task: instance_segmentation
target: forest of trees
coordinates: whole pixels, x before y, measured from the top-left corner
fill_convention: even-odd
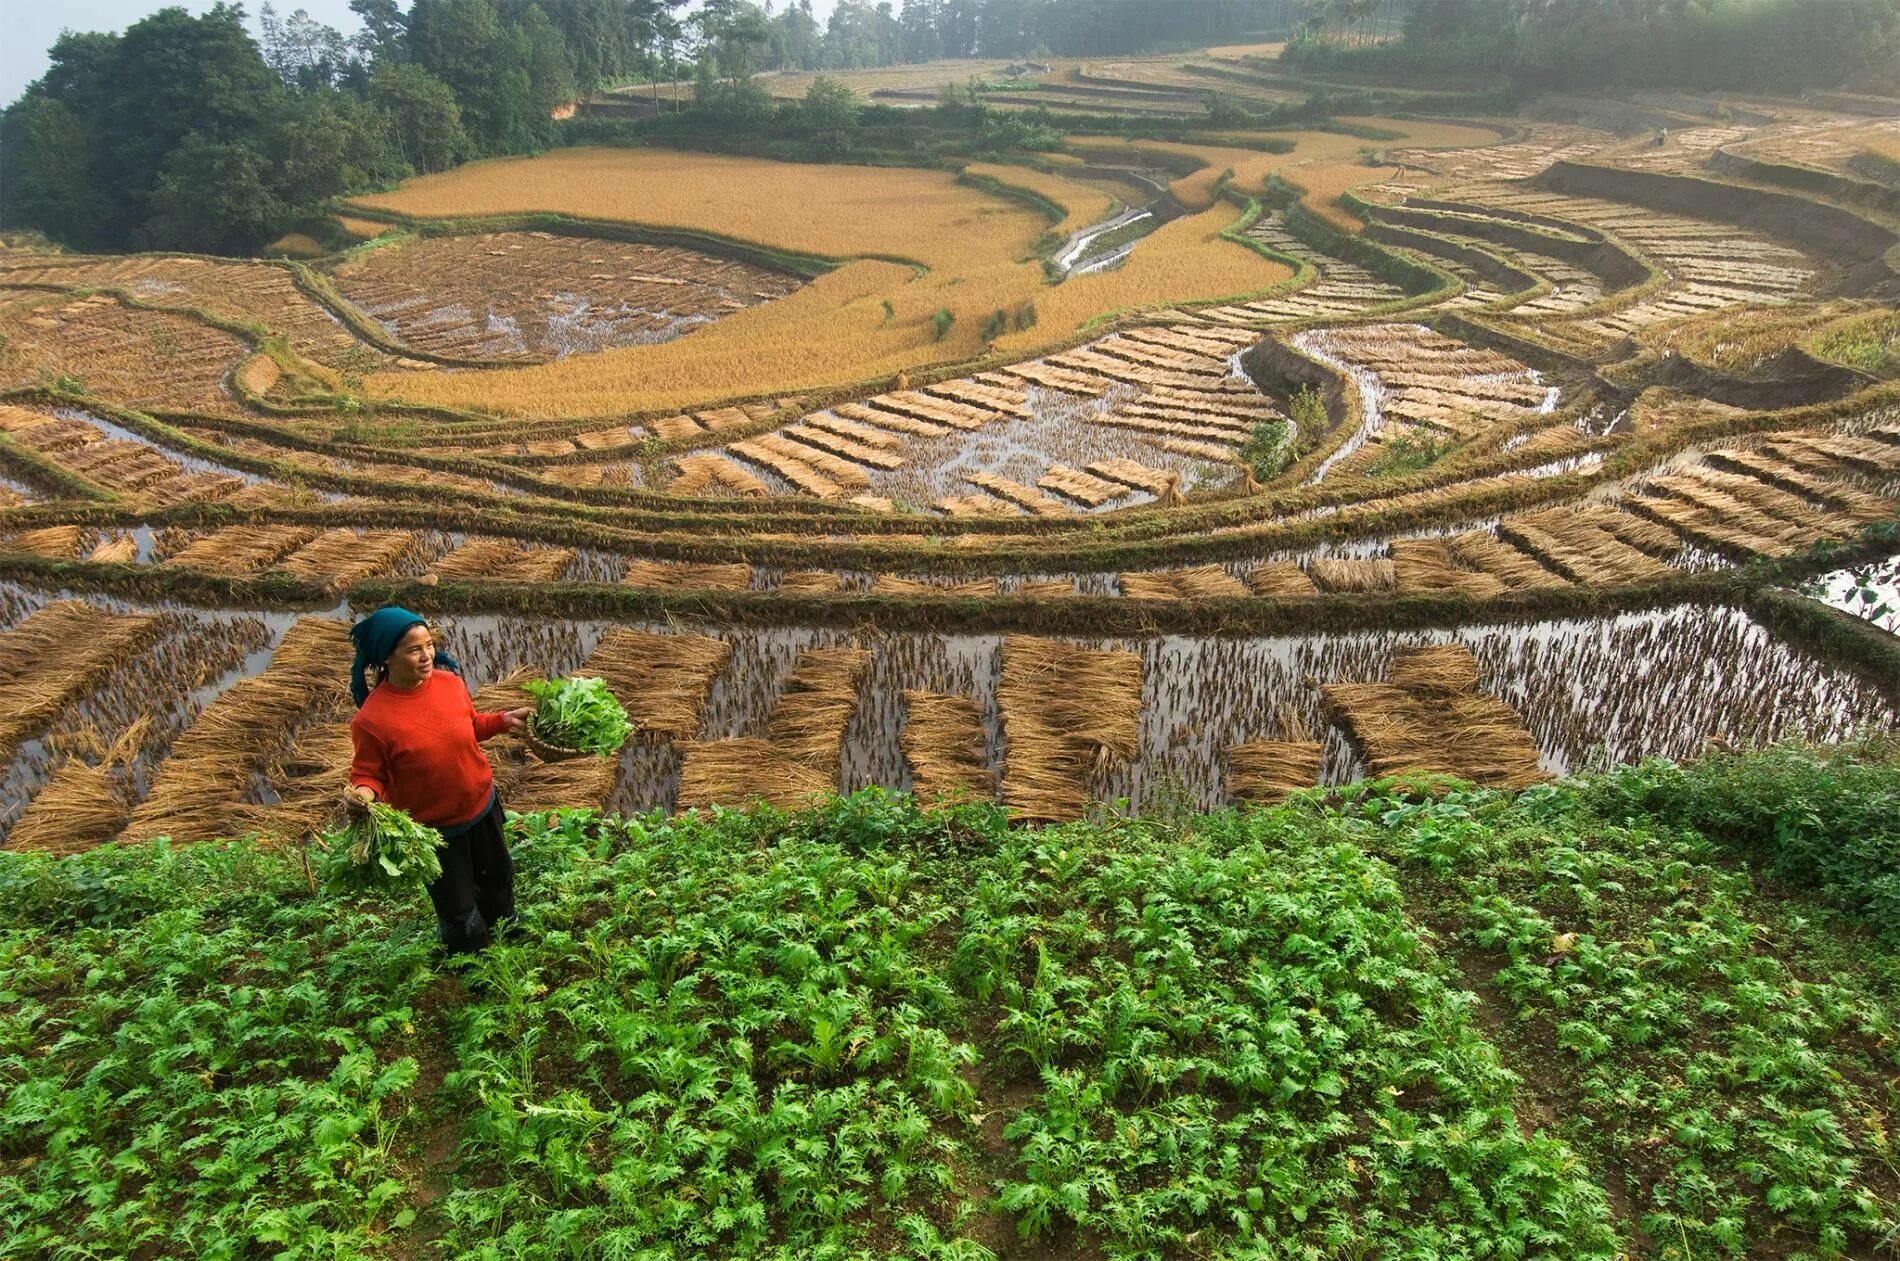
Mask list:
[[[1504,80],[1523,92],[1635,87],[1791,92],[1818,86],[1900,90],[1900,0],[1305,0],[1299,29],[1283,60],[1306,70],[1411,77],[1457,76]],[[1391,29],[1403,37],[1383,42],[1366,36]]]
[[[732,83],[762,69],[848,69],[944,56],[1026,56],[1045,51],[1090,55],[1207,43],[1291,20],[1293,0],[840,0],[822,29],[806,0],[779,9],[739,0],[601,0],[410,0],[350,0],[363,29],[349,38],[297,11],[283,17],[266,4],[253,36],[241,5],[221,3],[200,17],[178,8],[162,9],[118,34],[66,32],[52,47],[49,70],[0,115],[0,146],[8,169],[0,187],[0,229],[36,228],[74,248],[246,252],[316,213],[325,201],[482,156],[528,152],[561,142],[557,110],[579,93],[619,84],[685,77]],[[811,113],[822,127],[833,123],[822,98]]]
[[[776,107],[750,76],[772,70],[842,70],[947,57],[1090,57],[1196,47],[1295,31],[1285,60],[1305,72],[1512,83],[1520,92],[1628,85],[1794,90],[1813,85],[1880,86],[1900,65],[1900,0],[838,0],[822,24],[806,0],[407,0],[350,0],[362,29],[349,38],[296,10],[285,17],[266,4],[253,34],[242,6],[221,3],[202,16],[164,8],[118,34],[65,32],[52,47],[48,72],[0,114],[0,229],[36,228],[74,248],[247,252],[296,225],[318,222],[325,202],[481,156],[530,152],[600,131],[555,118],[578,94],[615,85],[695,78],[706,128],[805,127],[811,157],[845,154],[857,104],[824,84],[802,108]],[[942,118],[1002,134],[979,106]]]

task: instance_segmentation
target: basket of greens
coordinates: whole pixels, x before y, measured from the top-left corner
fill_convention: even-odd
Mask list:
[[[411,892],[436,880],[442,872],[437,851],[444,841],[438,830],[416,823],[406,812],[381,802],[371,802],[363,813],[353,816],[345,825],[323,834],[322,874],[326,885],[339,893]]]
[[[590,754],[606,758],[617,752],[635,731],[626,711],[599,677],[570,677],[556,680],[528,680],[522,686],[538,703],[534,714],[529,721],[524,738],[529,748],[543,761],[556,762]]]

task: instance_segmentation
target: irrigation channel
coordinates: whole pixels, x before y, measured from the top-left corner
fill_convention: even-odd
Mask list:
[[[1655,756],[1692,757],[1713,740],[1749,746],[1796,734],[1823,740],[1895,724],[1895,708],[1873,683],[1777,638],[1743,612],[1718,605],[1685,605],[1615,616],[1421,630],[1244,637],[1171,635],[1122,640],[1063,638],[1053,650],[1128,666],[1101,708],[1128,714],[1128,748],[1025,770],[1011,739],[1063,690],[1093,705],[1091,674],[1040,678],[1011,692],[1008,636],[564,621],[469,615],[442,619],[442,639],[487,707],[499,707],[511,679],[598,669],[616,641],[649,658],[659,643],[706,662],[694,679],[646,676],[652,692],[677,691],[691,718],[623,750],[617,766],[596,765],[516,796],[521,806],[598,805],[625,812],[680,806],[683,763],[696,756],[776,757],[782,742],[805,740],[800,785],[915,789],[918,735],[918,706],[945,700],[969,716],[962,751],[979,791],[1011,798],[1011,777],[1035,772],[1068,777],[1079,800],[1212,809],[1230,802],[1233,746],[1289,738],[1310,741],[1319,769],[1307,782],[1342,783],[1367,774],[1366,751],[1329,685],[1387,683],[1408,648],[1459,644],[1476,664],[1475,689],[1523,742],[1530,773],[1559,774]],[[144,649],[77,684],[46,729],[6,751],[0,831],[9,830],[70,756],[126,745],[124,788],[136,824],[141,799],[163,780],[172,746],[243,679],[272,678],[277,651],[309,624],[339,646],[348,607],[310,613],[197,609],[85,597],[101,614],[158,614],[159,631]],[[244,737],[222,783],[232,819],[268,826],[277,804],[297,798],[318,819],[330,800],[311,787],[341,776],[347,757],[344,649],[338,647],[334,678],[318,677],[305,709]],[[0,614],[11,627],[60,596],[0,586]],[[783,724],[800,699],[824,711],[792,737]],[[504,737],[497,764],[522,768],[524,756]],[[691,791],[719,804],[742,804],[704,786]]]
[[[1124,207],[1106,219],[1073,233],[1051,259],[1057,278],[1090,274],[1119,266],[1127,260],[1140,241],[1187,211],[1148,171],[1097,164],[1074,169],[1074,176],[1137,191],[1136,203]]]

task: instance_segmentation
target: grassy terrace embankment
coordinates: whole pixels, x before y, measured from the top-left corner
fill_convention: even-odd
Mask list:
[[[521,925],[471,967],[436,960],[425,908],[311,897],[295,854],[250,846],[107,848],[69,860],[8,857],[0,882],[0,1256],[1001,1257],[1699,1257],[1880,1255],[1896,1232],[1895,1084],[1900,960],[1877,928],[1900,921],[1899,774],[1890,748],[1837,757],[1786,748],[1678,769],[1657,764],[1507,795],[1360,785],[1249,813],[1013,830],[990,808],[921,813],[905,799],[864,794],[802,813],[621,821],[568,812],[519,822]]]

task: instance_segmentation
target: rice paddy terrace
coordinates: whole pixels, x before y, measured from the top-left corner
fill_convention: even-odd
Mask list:
[[[506,704],[526,675],[578,669],[607,676],[644,728],[618,761],[542,765],[500,740],[493,753],[513,806],[685,807],[874,785],[998,798],[1025,819],[1070,819],[1101,800],[1214,806],[1372,774],[1430,769],[1506,786],[1609,761],[1893,725],[1900,684],[1891,636],[1791,591],[1892,554],[1900,498],[1900,387],[1893,383],[1900,193],[1882,180],[1900,124],[1830,107],[1674,98],[1640,107],[1670,125],[1666,144],[1595,128],[1605,111],[1555,104],[1528,120],[1355,119],[1332,131],[1201,134],[1168,144],[1080,137],[1040,166],[884,172],[626,149],[477,164],[350,207],[363,246],[317,263],[0,251],[0,826],[11,849],[74,849],[116,838],[300,835],[326,818],[348,761],[344,628],[351,613],[393,599],[437,615],[483,704]],[[1241,57],[1094,67],[1065,91],[1153,110],[1221,75],[1270,100]]]

